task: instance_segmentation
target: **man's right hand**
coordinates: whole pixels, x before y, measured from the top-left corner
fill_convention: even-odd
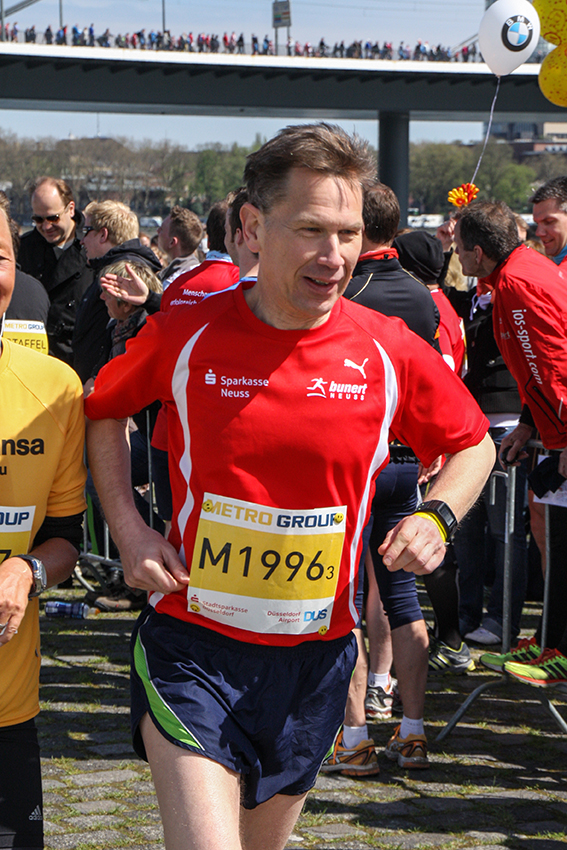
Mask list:
[[[532,426],[523,423],[519,423],[514,430],[504,437],[501,443],[498,455],[501,466],[505,469],[507,465],[513,463],[517,466],[521,460],[525,459],[528,455],[523,449],[528,440],[532,437],[533,431]]]
[[[189,585],[189,576],[176,551],[158,532],[145,526],[139,526],[131,533],[123,535],[116,541],[120,552],[125,581],[129,586],[150,591],[157,591],[166,594],[181,590]]]
[[[437,238],[441,241],[443,247],[443,251],[446,252],[450,250],[452,245],[456,222],[454,218],[451,218],[438,227],[436,234]]]

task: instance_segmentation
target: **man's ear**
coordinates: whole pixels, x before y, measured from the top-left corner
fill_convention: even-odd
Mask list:
[[[242,234],[245,244],[252,253],[259,253],[262,237],[262,233],[265,229],[264,220],[264,214],[255,206],[248,202],[242,206],[240,213],[240,218],[242,226]]]
[[[478,245],[474,245],[473,251],[474,249],[475,260],[477,264],[481,264],[483,260],[485,255],[483,249]]]
[[[75,203],[74,201],[70,201],[69,206],[69,213],[71,217],[72,219],[75,213]]]
[[[104,227],[103,226],[98,233],[101,244],[102,243],[109,241],[109,236],[108,229]]]

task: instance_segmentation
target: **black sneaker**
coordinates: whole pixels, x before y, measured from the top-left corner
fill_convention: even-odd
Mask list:
[[[428,670],[429,675],[433,676],[449,674],[464,674],[471,672],[475,669],[475,664],[471,656],[468,646],[463,642],[458,650],[453,649],[442,641],[435,639],[430,643],[430,649]]]

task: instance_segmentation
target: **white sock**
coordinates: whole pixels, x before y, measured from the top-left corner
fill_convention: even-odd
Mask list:
[[[424,735],[424,725],[423,718],[419,719],[414,719],[408,718],[403,714],[399,736],[399,737],[404,739],[409,735]]]
[[[389,692],[391,688],[391,677],[389,672],[384,674],[373,673],[369,671],[368,676],[368,686],[374,688],[381,687],[384,691]]]
[[[368,739],[368,734],[367,725],[359,727],[352,727],[345,725],[343,727],[343,744],[346,749],[354,749],[361,742]]]

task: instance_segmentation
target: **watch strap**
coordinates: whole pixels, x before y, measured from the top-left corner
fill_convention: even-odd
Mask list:
[[[440,500],[429,500],[419,505],[414,513],[429,514],[435,517],[441,524],[445,531],[446,541],[450,541],[454,534],[458,525],[458,520],[448,504]]]
[[[41,560],[29,554],[19,554],[14,556],[26,561],[30,564],[34,581],[34,585],[32,590],[29,594],[29,598],[33,598],[39,596],[47,587],[45,566]]]

